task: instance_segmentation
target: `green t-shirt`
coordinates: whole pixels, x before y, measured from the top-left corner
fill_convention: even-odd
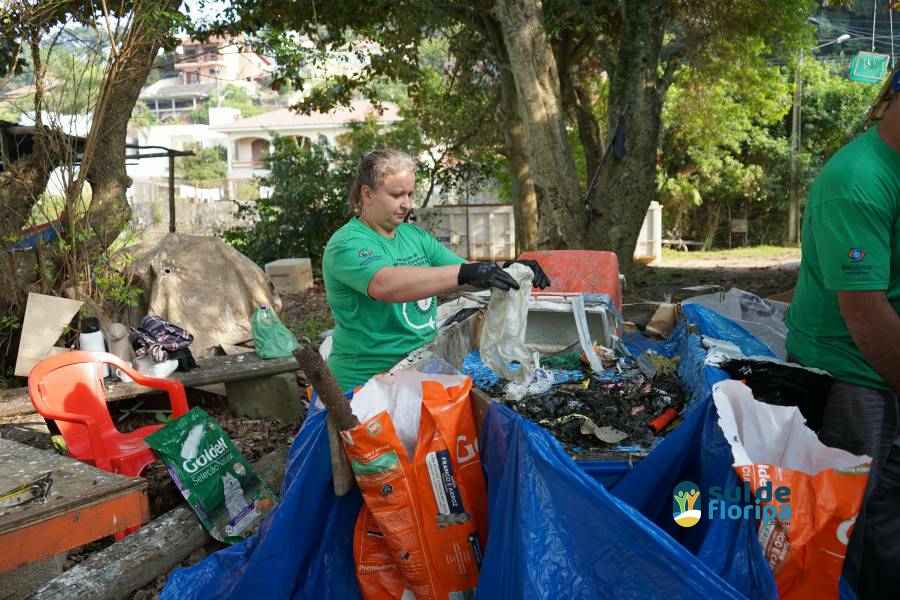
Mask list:
[[[900,155],[884,141],[874,127],[835,153],[811,186],[803,224],[802,259],[798,282],[786,321],[788,329],[787,350],[803,364],[827,370],[837,380],[879,389],[891,389],[863,357],[853,341],[839,309],[837,291],[884,290],[891,305],[900,312],[900,169]]]
[[[389,369],[411,351],[434,339],[438,331],[436,297],[404,303],[389,303],[372,299],[367,292],[370,281],[379,269],[391,266],[444,266],[465,263],[464,259],[458,257],[418,226],[403,223],[397,227],[393,238],[384,237],[354,217],[331,237],[324,252],[323,271],[328,303],[336,322],[332,351],[328,360],[329,367],[341,388],[347,390],[364,383],[374,375]]]

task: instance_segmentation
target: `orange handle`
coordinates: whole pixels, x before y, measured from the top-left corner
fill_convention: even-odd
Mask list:
[[[669,424],[678,416],[678,412],[674,408],[670,407],[664,411],[655,419],[647,424],[648,426],[656,435]]]

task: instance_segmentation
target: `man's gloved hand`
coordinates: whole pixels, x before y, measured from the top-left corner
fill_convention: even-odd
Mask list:
[[[519,290],[519,286],[515,279],[507,273],[494,262],[474,262],[461,264],[457,280],[459,285],[470,285],[480,289],[495,288],[505,291],[511,289]]]
[[[507,269],[511,264],[518,263],[528,266],[534,273],[533,286],[538,288],[543,289],[551,285],[551,281],[539,264],[536,260],[512,260],[504,262],[503,267]]]

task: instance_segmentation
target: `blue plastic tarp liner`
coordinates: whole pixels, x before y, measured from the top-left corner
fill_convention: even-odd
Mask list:
[[[738,325],[704,307],[685,307],[685,317],[664,345],[651,346],[662,354],[679,356],[679,376],[691,397],[684,421],[624,477],[604,468],[580,468],[549,433],[501,404],[492,404],[485,417],[480,440],[488,487],[489,535],[477,593],[479,598],[777,598],[776,586],[756,539],[756,524],[751,520],[704,519],[693,528],[680,528],[672,519],[673,487],[686,479],[705,489],[713,485],[738,485],[730,449],[718,426],[710,386],[728,376],[721,370],[704,364],[705,355],[697,329],[705,335],[729,340],[752,354],[764,354],[755,338]],[[339,499],[333,492],[324,410],[312,410],[290,450],[280,504],[266,519],[257,535],[240,544],[216,552],[195,565],[172,572],[160,598],[182,600],[217,598],[360,598],[352,554],[353,531],[361,500],[357,490]],[[853,598],[849,588],[842,586],[842,598]],[[597,481],[609,476],[608,488]],[[644,343],[632,338],[634,350]]]
[[[625,599],[632,598],[745,598],[676,541],[661,531],[625,502],[619,500],[574,463],[550,434],[500,404],[490,406],[483,428],[482,456],[487,470],[490,520],[488,542],[476,596],[496,599],[541,598]],[[672,491],[660,490],[672,506]]]

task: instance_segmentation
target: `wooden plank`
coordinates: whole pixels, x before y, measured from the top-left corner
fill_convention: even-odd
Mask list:
[[[170,378],[180,381],[187,387],[195,387],[217,383],[223,383],[253,379],[297,371],[299,367],[293,357],[264,360],[259,358],[252,352],[216,357],[197,361],[200,368],[187,372],[174,372]],[[21,387],[0,392],[0,417],[31,413],[35,412],[26,387]],[[151,388],[147,388],[134,383],[116,382],[107,385],[107,401],[118,400],[137,397],[159,392]]]
[[[128,597],[135,591],[175,567],[211,539],[188,506],[182,505],[145,525],[141,529],[103,550],[92,555],[84,561],[49,582],[30,596],[31,600],[63,599],[68,600],[115,600]],[[274,490],[279,492],[289,447],[284,446],[263,457],[253,465],[257,473],[267,481]]]
[[[61,513],[49,519],[36,522],[22,528],[0,533],[0,546],[4,549],[0,555],[0,573],[7,572],[29,563],[35,562],[113,534],[133,526],[138,526],[149,518],[149,507],[146,489],[131,491],[117,497],[103,499],[82,508]]]
[[[146,480],[138,477],[128,477],[100,470],[92,466],[48,450],[41,450],[0,437],[0,490],[11,489],[36,478],[47,471],[52,472],[53,482],[48,500],[41,504],[35,503],[0,509],[0,535],[89,506],[104,499],[125,495],[135,491],[144,491],[148,488]]]
[[[149,518],[146,479],[109,473],[51,451],[37,449],[0,437],[0,490],[9,490],[34,479],[49,471],[53,480],[48,499],[42,503],[32,503],[0,509],[0,548],[4,549],[0,556],[0,573],[59,553],[136,525]]]

